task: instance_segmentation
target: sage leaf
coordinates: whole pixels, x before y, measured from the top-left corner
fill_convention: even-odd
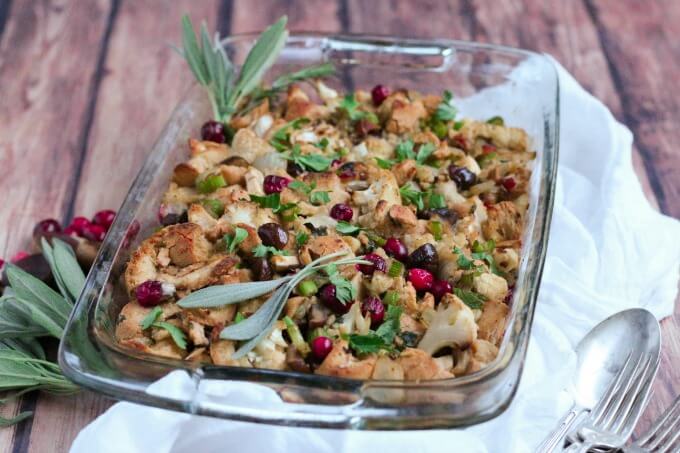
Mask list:
[[[0,417],[0,427],[6,427],[14,425],[32,416],[33,412],[29,411],[25,411],[20,413],[14,417],[10,418]]]
[[[256,282],[239,283],[224,285],[219,285],[206,287],[191,293],[177,302],[180,307],[187,308],[207,308],[220,306],[242,302],[265,295],[290,280],[293,277],[285,277],[275,280]]]
[[[45,336],[49,335],[49,332],[41,326],[36,324],[31,321],[30,312],[27,312],[17,305],[17,301],[12,297],[8,297],[6,293],[0,301],[0,340],[8,338],[13,338],[20,337],[25,338]],[[6,288],[5,293],[9,292],[9,288]]]
[[[85,276],[79,264],[71,247],[59,240],[55,238],[53,250],[54,262],[52,266],[52,273],[58,275],[64,286],[68,294],[64,294],[64,296],[70,296],[73,301],[77,300],[84,286],[85,280]]]
[[[260,82],[265,72],[274,63],[285,43],[288,34],[285,28],[288,17],[284,16],[264,31],[248,54],[240,72],[239,79],[233,91],[231,105],[236,106],[242,97],[248,95]]]
[[[68,291],[59,273],[54,271],[56,267],[54,260],[54,254],[53,249],[49,242],[43,237],[41,239],[41,249],[44,256],[51,270],[54,279],[59,289],[62,294],[67,295]]]
[[[62,333],[71,311],[71,305],[60,295],[36,278],[14,265],[8,264],[5,272],[12,288],[15,293],[17,303],[29,313],[32,321],[46,329],[49,333],[57,338],[61,338]]]
[[[278,289],[254,314],[237,324],[233,324],[224,328],[220,334],[220,338],[234,340],[244,340],[252,338],[258,335],[271,320],[281,302],[282,297],[287,291],[287,285]]]

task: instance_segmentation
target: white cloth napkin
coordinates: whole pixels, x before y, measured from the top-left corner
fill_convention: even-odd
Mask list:
[[[537,445],[571,403],[571,398],[565,390],[575,367],[574,346],[590,328],[610,314],[632,307],[645,307],[660,318],[671,314],[676,294],[680,261],[680,223],[655,211],[646,200],[632,166],[631,155],[632,133],[616,121],[604,105],[585,91],[558,63],[558,68],[561,95],[560,158],[557,192],[548,254],[524,372],[517,395],[508,410],[494,420],[463,430],[388,432],[361,432],[278,427],[221,420],[178,413],[127,403],[118,403],[84,429],[74,442],[71,452],[155,452],[306,452],[409,452],[464,451],[468,452],[529,451]],[[275,393],[254,384],[211,382],[204,388],[206,392],[257,405],[280,403]],[[177,395],[194,390],[186,373],[177,370],[154,384],[149,391],[167,395]]]

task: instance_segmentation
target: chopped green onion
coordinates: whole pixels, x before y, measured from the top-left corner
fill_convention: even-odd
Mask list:
[[[196,181],[196,186],[197,190],[201,193],[211,193],[222,187],[226,187],[226,182],[222,176],[223,175],[209,175],[202,179]]]
[[[311,296],[317,293],[318,288],[314,281],[310,280],[306,280],[301,282],[298,287],[298,291],[301,295],[306,297]]]
[[[394,278],[399,277],[403,274],[404,266],[401,262],[395,260],[395,261],[392,262],[388,271],[388,276]]]
[[[283,320],[287,331],[291,341],[300,354],[304,356],[308,354],[310,351],[309,345],[305,342],[303,337],[298,327],[290,317],[286,316]]]
[[[221,217],[224,212],[224,204],[220,200],[214,199],[204,199],[201,203],[204,208],[214,217],[218,218]]]
[[[385,239],[374,232],[372,231],[366,231],[367,237],[368,235],[369,240],[376,244],[377,246],[381,247],[385,245],[386,241]]]
[[[447,136],[448,130],[446,124],[440,121],[434,121],[431,126],[433,132],[439,139],[443,139]]]
[[[428,224],[428,230],[433,234],[434,238],[434,239],[438,241],[442,239],[443,232],[443,228],[441,222],[437,221],[430,221]]]
[[[388,291],[383,297],[383,302],[388,305],[392,305],[396,304],[399,300],[399,293],[396,291]]]

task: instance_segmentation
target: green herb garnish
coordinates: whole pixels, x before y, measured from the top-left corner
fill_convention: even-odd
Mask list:
[[[304,117],[300,117],[286,124],[278,129],[272,136],[270,143],[273,147],[279,151],[285,151],[291,147],[290,140],[290,129],[298,130],[302,126],[308,124],[310,120]]]
[[[446,89],[443,94],[442,101],[438,106],[434,116],[437,120],[442,121],[447,121],[454,120],[457,114],[457,110],[453,103],[453,96],[451,92]]]
[[[472,309],[481,309],[485,301],[487,300],[485,296],[479,294],[472,291],[459,288],[454,288],[453,290],[455,295],[461,299],[464,303]]]
[[[353,235],[361,231],[363,229],[360,227],[352,224],[346,221],[337,221],[336,227],[336,231],[341,234],[346,235]]]
[[[248,236],[248,232],[244,228],[236,227],[233,235],[227,234],[223,238],[226,248],[229,253],[234,253],[239,244],[241,244]]]
[[[300,145],[295,145],[290,152],[284,154],[283,157],[308,170],[318,172],[322,172],[328,170],[335,156],[328,157],[318,154],[301,154]]]
[[[409,182],[408,182],[399,189],[400,194],[403,200],[409,204],[415,205],[418,210],[425,210],[424,197],[423,199],[424,193],[419,191]]]
[[[494,116],[490,118],[486,121],[489,124],[501,126],[504,126],[504,121],[503,117],[499,116]]]
[[[356,298],[356,290],[349,280],[345,278],[339,273],[335,264],[329,264],[324,269],[329,278],[329,282],[335,286],[336,290],[336,298],[343,304],[347,304]]]
[[[308,234],[304,232],[297,232],[295,239],[296,245],[299,249],[301,247],[308,242],[309,238],[309,234]]]
[[[268,254],[282,256],[288,256],[291,254],[286,250],[280,250],[276,248],[271,246],[267,246],[263,244],[259,244],[252,249],[253,256],[258,257],[266,257]]]
[[[226,182],[222,175],[207,175],[204,177],[196,180],[196,187],[199,192],[203,194],[208,193],[212,193],[218,189],[226,186]]]

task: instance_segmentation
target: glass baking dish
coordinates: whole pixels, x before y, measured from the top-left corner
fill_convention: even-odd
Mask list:
[[[211,116],[207,97],[199,87],[192,88],[174,112],[132,185],[101,248],[69,322],[59,352],[60,365],[67,376],[79,385],[115,398],[184,412],[247,421],[298,426],[357,429],[413,429],[442,428],[475,424],[500,414],[510,403],[517,388],[524,363],[545,256],[553,202],[558,150],[558,81],[554,67],[547,57],[527,51],[475,43],[443,40],[419,40],[373,36],[304,34],[291,34],[280,57],[268,76],[329,60],[335,64],[338,75],[327,83],[342,90],[367,89],[378,83],[397,88],[416,89],[425,93],[440,93],[445,89],[452,91],[463,116],[482,119],[501,114],[508,125],[526,128],[537,152],[530,189],[530,205],[523,245],[523,253],[506,333],[496,360],[480,371],[464,377],[427,382],[361,381],[290,372],[206,365],[149,356],[118,347],[113,336],[116,315],[127,300],[120,280],[130,252],[158,226],[157,210],[175,165],[188,157],[187,139],[198,136],[199,126]],[[211,380],[251,382],[267,387],[281,396],[281,403],[264,407],[242,404],[206,392],[204,383]],[[195,387],[184,395],[162,396],[146,392],[149,385],[177,368],[187,370]],[[256,35],[237,35],[224,40],[225,49],[236,64],[242,62]]]

